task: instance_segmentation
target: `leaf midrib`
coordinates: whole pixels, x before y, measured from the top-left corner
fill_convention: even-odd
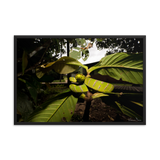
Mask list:
[[[138,68],[126,66],[117,66],[113,65],[110,65],[106,66],[96,66],[95,69],[92,70],[88,73],[90,73],[95,70],[97,69],[104,68],[122,68],[127,69],[138,70],[143,71],[143,68]]]
[[[125,66],[114,66],[111,65],[107,66],[101,66],[100,69],[101,67],[105,68],[103,67],[108,68],[122,68],[131,69],[138,70],[136,69],[141,70],[143,71],[143,68],[138,68]]]
[[[66,99],[70,97],[68,96],[65,98],[64,99],[60,104],[59,107],[55,110],[56,111],[52,113],[50,117],[47,121],[48,123],[49,121],[53,116],[59,109],[66,100]]]

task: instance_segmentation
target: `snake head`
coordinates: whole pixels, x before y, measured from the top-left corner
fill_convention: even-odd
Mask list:
[[[82,83],[83,83],[85,79],[85,75],[81,74],[76,74],[75,79],[76,77],[77,82]]]

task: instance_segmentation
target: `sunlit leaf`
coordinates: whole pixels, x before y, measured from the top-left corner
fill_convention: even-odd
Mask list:
[[[85,47],[87,44],[85,39],[83,38],[77,38],[76,40],[78,45],[82,46],[80,47]]]
[[[84,65],[77,60],[73,58],[69,57],[64,57],[66,56],[62,57],[58,60],[53,63],[52,62],[46,65],[45,67],[43,64],[41,68],[41,66],[36,69],[36,74],[38,78],[40,78],[46,73],[51,70],[56,70],[54,71],[60,74],[66,74],[71,73],[78,69],[80,66],[86,69],[87,71],[88,69],[88,67]]]
[[[28,122],[69,122],[74,112],[75,108],[78,98],[76,98],[71,94],[70,90],[68,90],[64,93],[58,94],[58,95],[51,99],[47,101],[43,104],[29,117]]]
[[[132,101],[131,102],[140,106],[143,107],[143,104],[138,102]]]
[[[100,93],[94,93],[92,96],[93,99],[102,97],[109,96],[108,94]]]
[[[133,54],[121,53],[117,53],[115,54],[109,55],[103,58],[102,59],[99,63],[92,67],[88,70],[90,74],[93,71],[98,69],[98,73],[102,75],[107,75],[118,80],[122,79],[124,81],[136,84],[143,84],[143,54]]]
[[[81,50],[77,51],[72,49],[69,53],[69,57],[71,57],[78,60],[79,59],[81,58]]]

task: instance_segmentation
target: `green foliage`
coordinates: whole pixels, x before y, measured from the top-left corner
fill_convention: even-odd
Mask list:
[[[106,53],[106,55],[108,55],[119,52],[125,52],[123,51],[134,53],[139,52],[137,53],[143,52],[143,39],[141,38],[98,38],[93,40],[95,41],[95,42],[98,49],[109,49]]]
[[[42,76],[49,71],[53,69],[58,73],[61,74],[66,74],[71,73],[77,70],[80,66],[86,69],[87,71],[88,69],[88,67],[83,65],[83,64],[76,60],[76,59],[69,57],[63,57],[58,60],[54,62],[52,62],[50,63],[45,66],[43,65],[37,69],[38,78]]]
[[[83,61],[86,61],[89,57],[89,51],[87,50],[83,50],[82,53],[82,57]]]
[[[93,100],[94,99],[102,97],[109,96],[108,94],[100,93],[94,93],[92,96]]]
[[[72,48],[69,53],[69,57],[71,57],[78,60],[81,58],[81,52],[82,52],[81,48],[75,47],[74,50]],[[76,49],[76,50],[75,51],[75,49]]]
[[[117,53],[105,57],[101,59],[101,60],[95,67],[91,67],[89,70],[89,74],[90,73],[93,71],[98,69],[99,70],[98,73],[102,75],[107,75],[118,80],[122,79],[124,81],[129,82],[135,84],[143,84],[143,54],[133,54],[121,53]]]
[[[76,40],[78,45],[83,46],[81,47],[85,47],[87,44],[85,39],[83,38],[77,38]]]
[[[34,77],[30,77],[28,74],[28,79],[26,76],[26,80],[21,78],[18,78],[18,80],[22,81],[26,86],[26,88],[29,93],[35,104],[37,104],[37,93],[41,86],[41,85]],[[29,79],[30,81],[31,82],[28,81]]]
[[[31,99],[30,101],[28,95],[25,94],[25,93],[18,90],[17,93],[17,110],[21,115],[24,121],[26,121],[29,116],[33,111],[33,105],[31,101]]]
[[[138,104],[133,103],[133,100],[140,101],[144,100],[143,99],[143,94],[129,93],[122,93],[124,94],[113,95],[115,94],[108,96],[110,97],[101,97],[102,101],[107,104],[116,109],[124,114],[128,116],[136,119],[143,120],[143,106],[141,102],[141,107],[138,102]]]
[[[88,50],[91,46],[92,48],[92,43],[89,43],[88,46],[85,39],[76,39],[77,43],[78,46],[74,47],[70,50],[69,55],[71,57],[78,60],[81,58],[84,60],[82,61],[86,61],[88,59],[89,55],[89,50]]]
[[[30,122],[69,122],[73,114],[75,109],[75,105],[76,105],[78,99],[73,96],[70,91],[71,90],[67,90],[67,91],[60,94],[59,94],[53,98],[47,101],[38,108],[30,117],[27,121]]]
[[[60,74],[66,74],[71,73],[78,69],[80,65],[81,66],[85,68],[85,66],[83,65],[78,61],[70,57],[63,57],[61,58],[57,61],[52,66],[55,71]]]

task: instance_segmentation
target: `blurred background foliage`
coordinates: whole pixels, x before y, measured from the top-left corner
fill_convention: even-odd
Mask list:
[[[109,55],[114,53],[121,52],[134,53],[143,52],[143,39],[141,38],[99,38],[98,40],[97,38],[96,45],[98,49],[103,49],[107,48],[110,50],[108,51],[107,51],[106,55]]]

